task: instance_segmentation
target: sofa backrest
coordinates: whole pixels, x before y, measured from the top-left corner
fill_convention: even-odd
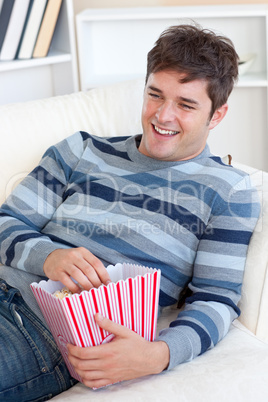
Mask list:
[[[144,85],[143,80],[135,80],[101,88],[97,88],[85,93],[78,93],[23,103],[0,106],[0,134],[1,146],[0,169],[0,206],[18,182],[36,166],[45,150],[50,146],[79,130],[83,130],[99,136],[117,136],[137,134],[142,132],[140,118]],[[268,174],[248,167],[238,165],[238,167],[248,172],[258,188],[262,201],[262,213],[250,244],[248,254],[240,304],[242,312],[240,320],[247,328],[264,340],[268,341],[268,322],[267,318],[268,302]]]

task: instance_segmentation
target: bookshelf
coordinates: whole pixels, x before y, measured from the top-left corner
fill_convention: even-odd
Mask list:
[[[55,31],[53,37],[50,49],[47,57],[35,59],[6,61],[0,61],[0,104],[4,104],[16,102],[22,102],[79,91],[75,36],[73,4],[72,0],[63,0]]]
[[[267,58],[268,4],[240,5],[190,6],[158,7],[149,7],[98,9],[87,9],[76,15],[77,42],[80,82],[82,91],[95,87],[120,81],[144,77],[146,69],[146,60],[147,54],[162,31],[172,25],[182,23],[190,23],[192,19],[201,24],[204,28],[208,28],[231,38],[240,57],[251,53],[255,53],[255,60],[247,72],[239,77],[239,81],[229,100],[229,110],[224,120],[210,133],[209,144],[212,151],[219,155],[231,154],[234,162],[244,163],[260,169],[268,170],[268,134],[267,107],[268,91]]]

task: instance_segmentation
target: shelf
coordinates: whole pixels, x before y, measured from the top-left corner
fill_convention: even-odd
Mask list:
[[[2,62],[0,64],[0,72],[2,72],[22,69],[25,68],[33,68],[44,65],[55,64],[72,61],[71,60],[71,55],[70,53],[66,53],[53,51],[47,56],[48,57],[25,60],[18,60]]]
[[[74,27],[73,0],[63,0],[55,30],[47,57],[41,58],[34,58],[23,60],[0,61],[0,104],[20,102],[65,94],[78,91],[78,74]]]
[[[140,20],[149,19],[151,20],[158,19],[189,18],[224,18],[266,16],[268,7],[265,3],[257,6],[249,3],[248,5],[229,5],[227,8],[225,5],[207,6],[184,6],[176,7],[178,6],[156,7],[133,7],[117,8],[87,9],[80,13],[77,18],[80,22],[85,21],[97,21],[132,20],[136,19]]]
[[[247,73],[239,77],[239,80],[237,84],[238,87],[267,87],[268,83],[267,79],[267,75],[266,72],[261,72],[263,73]]]

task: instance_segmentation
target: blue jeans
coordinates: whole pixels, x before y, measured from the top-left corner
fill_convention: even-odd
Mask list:
[[[6,402],[10,401],[14,402],[33,401],[45,401],[66,390],[76,383],[77,381],[71,377],[54,340],[51,334],[23,300],[18,290],[8,286],[4,281],[0,280],[0,401]]]

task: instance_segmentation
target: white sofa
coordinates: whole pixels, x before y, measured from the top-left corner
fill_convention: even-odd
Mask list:
[[[247,261],[240,307],[243,313],[232,325],[229,333],[216,347],[191,362],[183,364],[168,372],[131,381],[124,382],[94,391],[80,384],[52,399],[56,401],[82,402],[91,400],[98,401],[170,401],[243,402],[268,401],[268,219],[268,174],[246,166],[237,166],[249,172],[253,181],[259,190],[262,201],[262,213],[250,244]],[[140,116],[142,101],[143,81],[137,80],[97,89],[91,91],[18,104],[0,106],[0,131],[1,147],[0,170],[0,202],[2,202],[14,187],[38,162],[42,154],[48,146],[79,130],[84,130],[102,136],[126,135],[141,132]],[[177,314],[176,309],[167,309],[159,320],[159,327],[167,326],[173,315]]]

